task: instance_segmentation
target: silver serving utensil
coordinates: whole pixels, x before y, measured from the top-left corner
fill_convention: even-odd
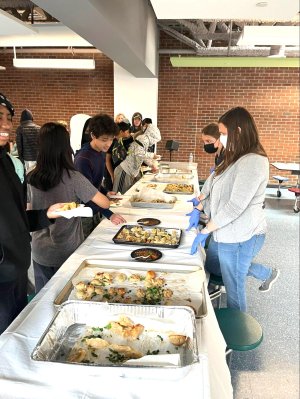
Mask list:
[[[133,259],[146,259],[150,257],[150,255],[146,256],[138,256]]]

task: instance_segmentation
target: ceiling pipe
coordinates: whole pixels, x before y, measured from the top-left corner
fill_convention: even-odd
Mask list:
[[[228,52],[228,47],[213,47],[205,49],[199,49],[196,51],[188,49],[160,49],[158,54],[169,54],[207,56],[236,56],[253,57],[257,56],[264,57],[268,57],[270,54],[270,46],[262,47],[242,47],[235,46],[230,48],[229,55]],[[287,57],[294,58],[299,57],[300,51],[299,47],[289,48],[285,47],[285,56]]]

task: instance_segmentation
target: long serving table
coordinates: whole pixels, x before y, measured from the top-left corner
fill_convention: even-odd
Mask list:
[[[0,337],[0,399],[44,399],[56,397],[64,399],[75,398],[111,399],[115,398],[132,399],[144,399],[167,396],[175,399],[184,397],[199,399],[203,398],[222,399],[232,398],[232,389],[229,370],[225,358],[225,343],[218,326],[206,288],[207,316],[197,320],[197,334],[201,359],[184,378],[172,380],[144,378],[125,378],[115,373],[114,369],[104,370],[96,367],[32,361],[30,355],[55,313],[54,300],[81,263],[86,259],[100,259],[104,262],[111,261],[127,267],[130,263],[137,267],[139,262],[131,261],[130,254],[136,246],[117,245],[112,242],[112,238],[120,228],[111,224],[108,220],[104,220],[64,264],[51,280],[29,304]],[[129,196],[152,179],[151,175],[145,175],[125,196],[120,207],[113,210],[124,215],[128,224],[135,223],[141,217],[149,216],[159,218],[163,227],[187,228],[188,219],[184,214],[192,209],[192,204],[185,201],[193,197],[184,195],[176,196],[180,200],[172,210],[145,210],[132,208],[128,202]],[[199,266],[203,269],[203,255],[200,250],[195,256],[189,254],[191,244],[196,232],[192,231],[188,232],[184,231],[181,244],[177,249],[163,249],[164,257],[158,262],[166,267],[178,267]],[[194,184],[198,186],[196,170],[194,176]]]

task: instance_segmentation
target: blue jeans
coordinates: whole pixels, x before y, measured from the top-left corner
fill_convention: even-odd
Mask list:
[[[253,258],[258,254],[264,243],[265,239],[265,235],[256,235],[247,241],[238,243],[225,243],[217,242],[211,237],[207,251],[205,265],[205,269],[209,272],[220,276],[221,274],[226,289],[227,297],[227,307],[238,309],[245,312],[247,310],[245,286],[247,276],[251,276],[262,281],[268,279],[271,275],[272,269],[257,263],[252,262]]]

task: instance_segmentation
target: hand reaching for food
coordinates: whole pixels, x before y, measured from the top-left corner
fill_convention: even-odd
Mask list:
[[[113,224],[118,225],[124,223],[126,223],[126,219],[124,219],[121,215],[117,214],[112,214],[112,217],[111,215],[110,220]]]

